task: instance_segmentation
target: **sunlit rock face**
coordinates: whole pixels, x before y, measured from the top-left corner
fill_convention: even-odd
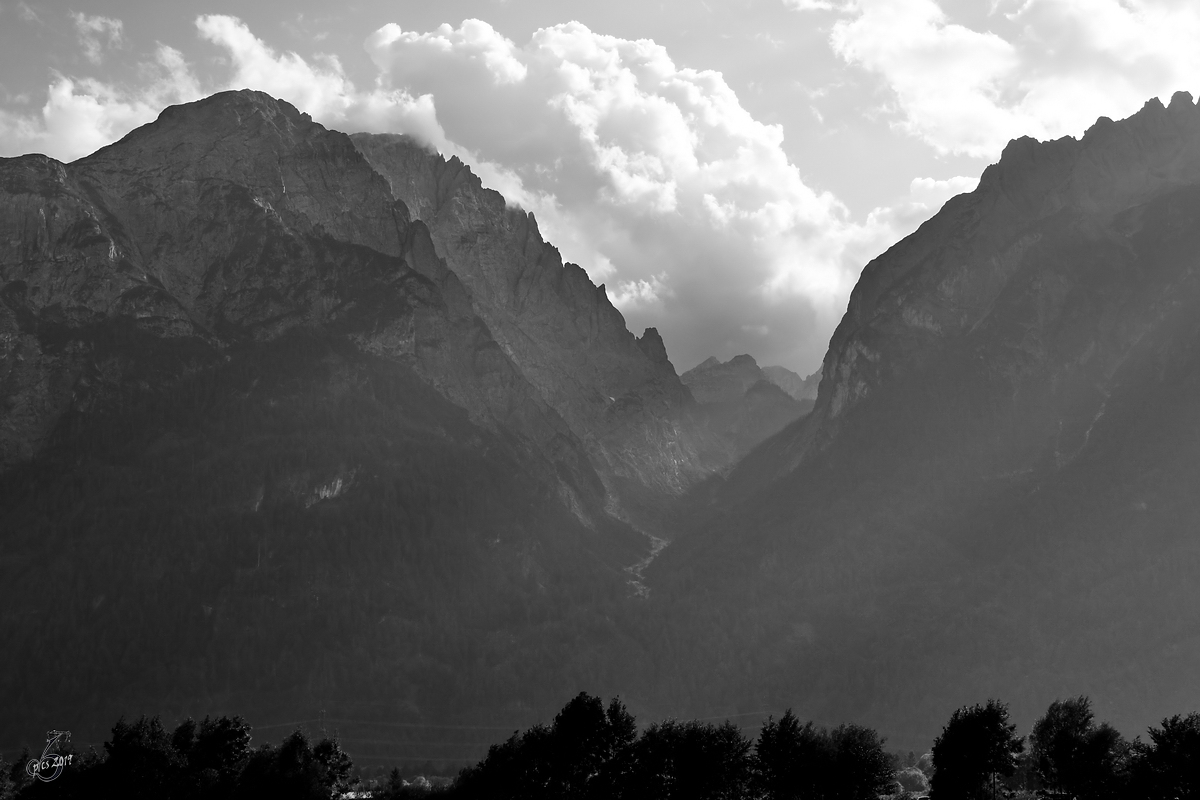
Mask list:
[[[1166,107],[1156,99],[1124,121],[1099,120],[1081,139],[1012,141],[973,192],[951,199],[934,218],[866,266],[826,353],[814,412],[757,447],[707,499],[714,512],[647,570],[655,593],[704,585],[713,609],[741,608],[748,633],[738,645],[769,672],[775,691],[820,717],[874,719],[885,729],[932,736],[955,706],[998,694],[1020,706],[1023,724],[1055,697],[1081,692],[1105,698],[1107,716],[1133,734],[1198,690],[1200,644],[1182,632],[1200,623],[1195,567],[1200,561],[1200,506],[1193,486],[1200,477],[1200,407],[1194,403],[1200,372],[1200,109],[1181,92]]]
[[[478,177],[457,158],[446,159],[403,136],[354,134],[353,141],[411,211],[428,226],[438,253],[469,290],[474,308],[507,353],[546,400],[587,444],[593,462],[613,487],[634,483],[673,495],[730,461],[693,413],[692,397],[679,379],[656,330],[648,328],[640,339],[631,334],[603,288],[595,286],[579,266],[563,262],[557,249],[543,240],[533,215],[508,205],[499,193],[483,188]]]

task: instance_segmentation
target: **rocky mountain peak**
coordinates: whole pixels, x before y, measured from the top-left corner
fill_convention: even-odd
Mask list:
[[[949,341],[973,334],[979,337],[999,304],[1029,280],[1040,281],[1041,291],[1049,291],[1051,270],[1039,278],[1029,268],[1051,240],[1073,230],[1091,239],[1108,229],[1126,241],[1141,225],[1139,214],[1130,211],[1177,190],[1200,183],[1200,110],[1186,92],[1175,93],[1168,108],[1153,98],[1139,112],[1117,123],[1102,117],[1079,140],[1069,137],[1043,142],[1027,137],[1013,140],[1005,148],[999,162],[986,168],[975,191],[950,199],[934,218],[866,266],[851,296],[846,314],[835,332],[823,368],[821,395],[808,425],[810,435],[822,428],[821,441],[837,427],[832,421],[903,372],[896,349],[906,350],[927,339]],[[1050,323],[1044,314],[1038,326]]]
[[[681,379],[688,387],[698,402],[705,403],[735,402],[741,398],[751,386],[761,380],[767,379],[754,358],[746,353],[732,357],[729,361],[723,363],[712,356],[682,375]]]
[[[656,328],[649,327],[644,330],[643,336],[636,340],[638,347],[651,360],[658,363],[670,363],[664,343]]]

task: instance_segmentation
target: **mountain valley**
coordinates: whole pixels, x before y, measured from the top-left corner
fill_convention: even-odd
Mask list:
[[[254,722],[329,717],[416,726],[528,726],[580,691],[621,696],[638,715],[716,717],[792,707],[803,719],[871,724],[896,746],[922,751],[954,708],[992,696],[1008,700],[1023,727],[1056,696],[1091,694],[1099,714],[1130,734],[1195,703],[1200,689],[1200,499],[1200,109],[1185,92],[1119,122],[1101,118],[1080,140],[1014,140],[978,183],[864,268],[818,374],[806,377],[743,354],[678,373],[654,327],[635,337],[605,291],[543,239],[534,217],[485,187],[466,165],[399,135],[337,133],[266,94],[240,90],[173,107],[116,143],[68,165],[38,154],[0,160],[0,634],[0,744],[52,719],[69,719],[83,742],[121,714],[241,713]],[[440,739],[446,761],[479,754]]]

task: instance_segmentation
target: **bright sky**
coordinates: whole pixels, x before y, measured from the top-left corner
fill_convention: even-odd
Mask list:
[[[724,360],[742,352],[807,374],[817,367],[862,266],[960,192],[969,190],[1011,137],[1080,135],[1100,116],[1127,117],[1151,97],[1200,88],[1200,4],[1190,0],[615,0],[587,3],[564,0],[382,0],[225,2],[106,0],[0,0],[0,156],[40,151],[66,161],[80,157],[155,118],[162,107],[228,88],[254,87],[286,99],[334,129],[411,132],[470,163],[488,184],[537,216],[543,235],[605,287],[635,332],[657,325],[680,372],[713,354]]]

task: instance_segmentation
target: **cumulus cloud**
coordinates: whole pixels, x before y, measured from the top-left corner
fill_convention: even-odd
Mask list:
[[[380,83],[366,90],[359,90],[346,75],[338,58],[333,55],[320,56],[311,63],[294,52],[279,53],[264,43],[239,18],[223,15],[204,15],[197,18],[196,25],[201,37],[225,50],[229,57],[233,73],[222,88],[254,88],[284,99],[302,109],[327,126],[342,130],[381,132],[404,130],[441,149],[446,146],[445,135],[438,124],[432,97],[428,95],[415,97],[402,90],[391,89]]]
[[[830,45],[844,60],[881,76],[894,94],[901,128],[943,152],[995,158],[1008,140],[1025,134],[1045,139],[1080,134],[1100,116],[1123,117],[1135,112],[1150,95],[1168,98],[1176,90],[1189,88],[1200,72],[1200,7],[1177,0],[999,0],[993,6],[991,30],[977,30],[953,22],[936,0],[846,0],[836,5],[842,16],[831,28]]]
[[[816,366],[863,263],[918,224],[948,194],[969,188],[967,179],[914,181],[907,196],[857,222],[833,195],[811,189],[783,151],[783,129],[755,120],[718,72],[679,67],[656,42],[601,35],[576,22],[540,29],[520,46],[478,19],[420,34],[387,24],[364,43],[379,72],[371,86],[357,87],[334,55],[310,57],[272,48],[235,17],[205,14],[195,20],[198,37],[223,52],[225,69],[214,82],[201,85],[179,52],[163,45],[143,68],[143,83],[131,89],[90,78],[56,76],[40,113],[0,112],[0,147],[12,155],[37,149],[66,161],[84,155],[155,117],[162,107],[228,88],[254,88],[284,98],[333,129],[408,132],[472,165],[485,183],[536,215],[544,235],[607,289],[634,329],[658,326],[677,365],[684,369],[706,357],[751,352],[761,361],[806,370]]]
[[[201,89],[178,50],[160,44],[152,61],[141,66],[146,83],[133,89],[89,78],[75,78],[58,75],[49,87],[47,101],[37,113],[16,113],[0,109],[0,155],[13,156],[31,152],[40,152],[65,161],[74,160],[116,140],[137,126],[153,120],[166,105],[193,100],[200,96]]]
[[[100,64],[103,59],[103,51],[105,47],[118,48],[123,44],[123,24],[120,19],[98,16],[89,16],[73,11],[72,15],[80,43],[84,49],[84,56],[94,64]]]
[[[853,220],[837,198],[807,186],[783,151],[783,129],[754,119],[719,72],[679,67],[656,42],[601,35],[576,22],[540,29],[519,46],[482,21],[469,19],[456,29],[444,25],[430,33],[413,33],[389,24],[367,39],[367,49],[389,84],[433,96],[446,137],[480,161],[502,166],[514,193],[537,215],[544,234],[598,281],[607,280],[610,296],[636,330],[651,324],[662,330],[671,355],[685,368],[711,354],[725,357],[752,349],[760,359],[812,366],[826,346],[819,333],[833,329],[862,264],[848,259],[848,247],[875,234]]]
[[[255,88],[288,100],[331,128],[380,132],[402,130],[444,149],[451,147],[437,123],[432,96],[415,97],[379,84],[360,91],[347,77],[337,57],[327,56],[309,62],[293,52],[278,53],[252,34],[248,27],[234,16],[206,15],[195,19],[198,36],[225,51],[230,73],[214,84],[202,85],[178,50],[159,44],[152,61],[141,65],[142,82],[134,87],[87,77],[57,75],[48,89],[48,100],[38,113],[19,113],[0,109],[0,154],[12,156],[36,150],[68,162],[116,140],[138,125],[154,120],[165,106],[193,100],[222,89]],[[80,34],[121,36],[121,21],[76,14],[74,18]]]

